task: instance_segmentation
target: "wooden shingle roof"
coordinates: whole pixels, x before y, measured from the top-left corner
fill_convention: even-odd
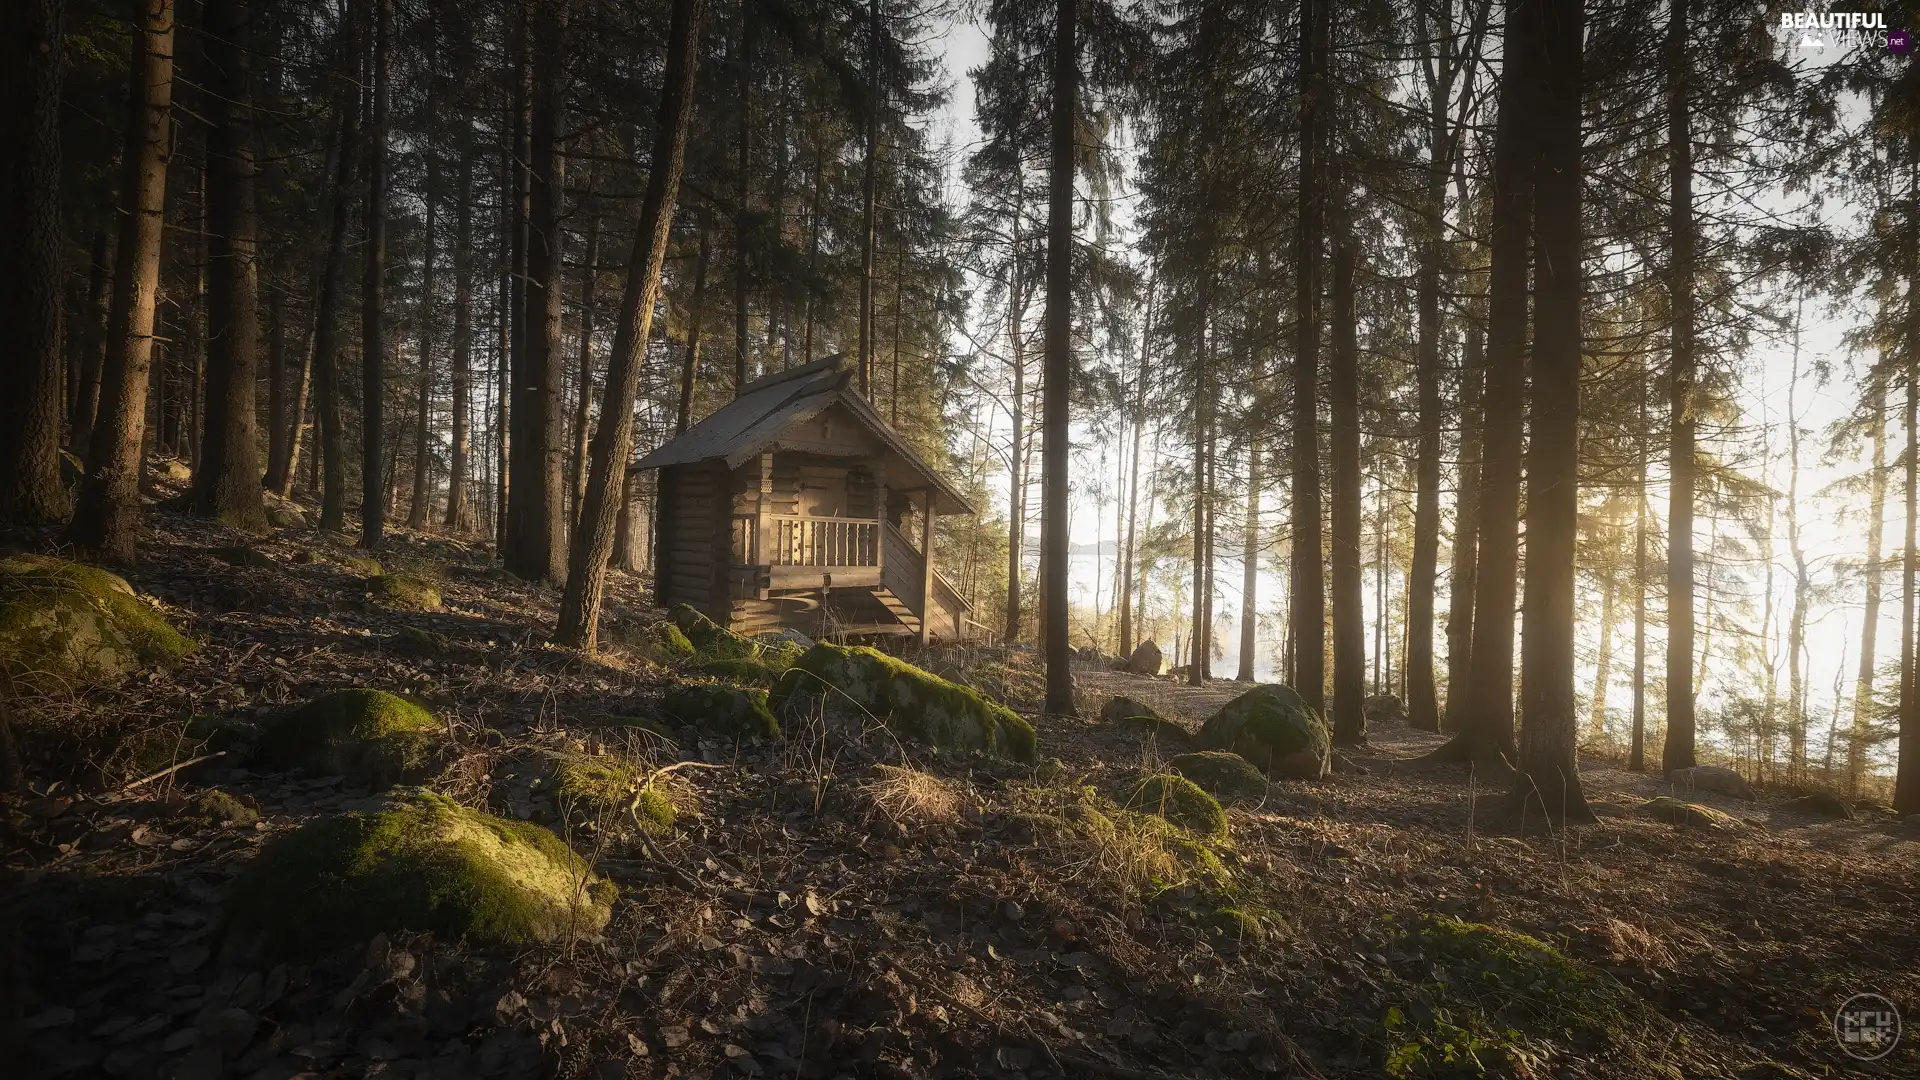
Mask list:
[[[735,469],[775,446],[782,435],[838,403],[892,453],[887,486],[902,490],[917,489],[895,477],[902,464],[920,487],[929,487],[937,494],[936,509],[939,514],[972,513],[973,507],[954,486],[942,477],[850,386],[854,374],[842,355],[834,355],[794,368],[771,373],[746,385],[739,397],[632,463],[631,470],[653,469],[719,459]]]

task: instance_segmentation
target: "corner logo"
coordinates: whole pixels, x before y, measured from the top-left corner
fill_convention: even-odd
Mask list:
[[[1780,12],[1778,25],[1781,38],[1794,44],[1798,49],[1824,51],[1830,46],[1845,49],[1864,47],[1884,47],[1898,55],[1905,55],[1912,43],[1906,31],[1889,31],[1884,12],[1803,12]]]
[[[1886,997],[1873,993],[1859,993],[1847,999],[1835,1013],[1833,1019],[1833,1031],[1842,1051],[1849,1056],[1862,1061],[1874,1061],[1886,1057],[1897,1046],[1901,1033],[1901,1020],[1897,1009]]]

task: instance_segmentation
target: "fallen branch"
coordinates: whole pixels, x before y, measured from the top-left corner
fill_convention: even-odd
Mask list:
[[[153,781],[162,779],[191,766],[226,755],[226,751],[218,751],[213,753],[189,759],[152,774],[133,781],[125,785],[115,794],[122,794],[145,785]]]

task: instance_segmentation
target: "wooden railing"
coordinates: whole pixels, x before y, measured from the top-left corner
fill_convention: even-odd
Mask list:
[[[760,565],[757,539],[757,520],[754,514],[736,514],[732,516],[731,539],[731,547],[734,563],[738,565]]]
[[[886,541],[886,554],[883,572],[883,585],[915,612],[924,612],[923,593],[923,564],[920,554],[904,534],[890,522],[885,525]]]
[[[772,519],[771,550],[762,552],[756,562],[778,566],[846,566],[869,567],[879,565],[879,521],[871,519],[774,515]]]

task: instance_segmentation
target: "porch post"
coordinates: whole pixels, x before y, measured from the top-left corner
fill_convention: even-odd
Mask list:
[[[884,555],[886,544],[885,530],[888,519],[886,510],[888,499],[884,458],[876,457],[871,461],[874,486],[874,510],[873,517],[875,521],[873,565],[879,573],[881,587],[885,588]]]
[[[773,545],[772,499],[773,487],[773,452],[767,451],[758,455],[758,491],[756,505],[755,537],[752,551],[747,561],[756,566],[766,565],[771,562],[770,555]],[[765,579],[756,579],[756,594],[762,599],[767,598],[767,590],[758,584]]]
[[[936,492],[930,482],[925,490],[921,542],[923,560],[922,607],[920,614],[920,642],[924,646],[930,643],[933,614],[935,603],[933,599],[935,566],[934,551]]]

